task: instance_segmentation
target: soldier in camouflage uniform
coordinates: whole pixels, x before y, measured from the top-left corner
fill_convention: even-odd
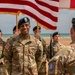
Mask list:
[[[67,75],[75,75],[75,18],[73,18],[72,21],[72,26],[70,30],[71,37],[72,41],[70,45],[71,46],[66,46],[61,49],[59,49],[61,50],[57,52],[55,56],[51,59],[49,64],[50,66],[49,67],[49,73],[51,70],[52,74],[53,75],[62,75],[60,74]],[[50,65],[52,62],[56,63],[51,66],[52,65]],[[57,66],[54,65],[56,64]],[[50,75],[51,75],[51,74],[50,73]]]
[[[43,47],[40,41],[34,37],[33,37],[29,34],[30,26],[30,21],[28,17],[23,17],[25,18],[20,19],[18,23],[18,26],[21,32],[17,37],[12,39],[8,42],[7,43],[5,47],[5,53],[4,51],[5,59],[5,64],[9,75],[38,75],[38,70],[37,72],[38,67],[36,66],[40,66],[38,64],[40,63],[42,56]]]
[[[39,73],[37,74],[42,75],[46,75],[46,42],[40,35],[41,31],[41,27],[40,26],[36,26],[33,28],[34,36],[34,37],[38,39],[42,42],[43,48],[43,56],[41,57],[43,57],[41,61],[41,63],[39,67],[39,72],[38,70]]]
[[[3,55],[5,43],[2,38],[2,31],[0,29],[0,75],[6,75],[6,72],[4,64],[4,53]]]
[[[41,32],[41,27],[40,26],[36,26],[33,28],[34,36],[34,37],[38,39],[42,42],[44,50],[45,53],[46,47],[46,41],[44,40],[45,39],[40,36]]]
[[[60,48],[64,47],[64,45],[60,43],[60,36],[59,32],[54,32],[53,34],[50,42],[52,42],[49,44],[52,44],[53,52],[53,57],[60,49]],[[50,51],[50,46],[52,45],[49,45],[47,49],[48,53],[48,59],[51,58],[50,55],[51,54]]]

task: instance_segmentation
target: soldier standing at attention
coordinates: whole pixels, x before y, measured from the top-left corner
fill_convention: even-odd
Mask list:
[[[39,39],[42,43],[44,51],[42,52],[44,53],[46,49],[46,42],[41,36],[41,27],[40,26],[36,26],[33,28],[34,36],[35,38]]]
[[[9,43],[8,41],[5,47],[5,53],[4,51],[5,59],[5,63],[7,70],[9,74],[10,75],[38,75],[37,67],[40,62],[42,58],[42,53],[43,47],[40,41],[34,37],[29,34],[30,26],[30,21],[28,17],[23,17],[25,18],[20,19],[18,23],[18,26],[21,33],[15,38],[12,40],[11,39]],[[14,40],[16,41],[13,41]]]
[[[54,32],[52,36],[53,38],[53,44],[54,56],[60,49],[60,48],[64,46],[64,45],[60,43],[60,33],[58,32]]]
[[[52,35],[51,39],[50,37],[50,44],[47,48],[47,53],[48,51],[47,56],[48,60],[49,60],[54,57],[57,52],[62,48],[64,47],[64,45],[60,43],[60,36],[59,32],[54,32]],[[54,62],[53,62],[49,65],[47,66],[51,66],[50,69],[51,70],[52,70],[54,66]],[[48,74],[51,75],[52,72],[50,70]]]
[[[61,75],[62,73],[63,75],[75,75],[75,18],[72,19],[72,26],[70,30],[71,38],[72,39],[72,42],[70,43],[70,46],[66,46],[61,49],[60,49],[60,51],[57,52],[56,55],[50,60],[50,64],[51,62],[55,62],[56,63],[58,61],[57,66],[59,66],[57,67],[57,72],[56,72],[56,75]],[[53,71],[53,75],[55,75],[54,71]],[[49,70],[50,72],[51,70]],[[55,70],[55,67],[54,67]],[[50,68],[49,68],[50,69]],[[50,75],[51,75],[51,74]]]
[[[52,59],[51,58],[60,50],[60,48],[64,47],[64,45],[60,43],[60,36],[59,32],[54,32],[50,41],[50,45],[48,47],[48,58]]]
[[[38,39],[39,39],[39,42],[40,40],[43,46],[43,56],[42,57],[44,58],[42,58],[40,66],[39,65],[38,75],[46,75],[46,42],[41,36],[41,27],[39,26],[35,26],[33,29],[34,37]]]
[[[0,29],[0,75],[6,75],[6,72],[4,64],[4,55],[3,52],[4,54],[4,49],[5,43],[2,38],[2,31]]]

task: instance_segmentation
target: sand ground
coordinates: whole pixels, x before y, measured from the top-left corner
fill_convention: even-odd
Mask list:
[[[69,45],[71,41],[71,38],[60,38],[60,43],[61,43],[65,45]],[[49,44],[50,42],[50,38],[44,38],[46,42],[46,44]]]

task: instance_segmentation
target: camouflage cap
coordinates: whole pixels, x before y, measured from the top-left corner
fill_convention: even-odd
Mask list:
[[[33,31],[37,30],[37,27],[40,31],[41,27],[39,26],[35,26],[33,29]]]
[[[18,28],[20,28],[20,26],[24,23],[28,23],[29,22],[30,24],[30,21],[28,17],[23,17],[25,18],[20,19],[18,23]]]
[[[58,32],[54,32],[52,36],[53,37],[56,35],[60,35],[60,33]]]

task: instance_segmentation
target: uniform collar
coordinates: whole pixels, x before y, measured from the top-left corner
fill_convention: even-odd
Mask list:
[[[21,43],[22,43],[23,40],[26,40],[26,42],[33,42],[34,38],[33,40],[33,36],[29,35],[29,38],[27,39],[22,38],[21,33],[18,37],[18,40],[17,41]]]

